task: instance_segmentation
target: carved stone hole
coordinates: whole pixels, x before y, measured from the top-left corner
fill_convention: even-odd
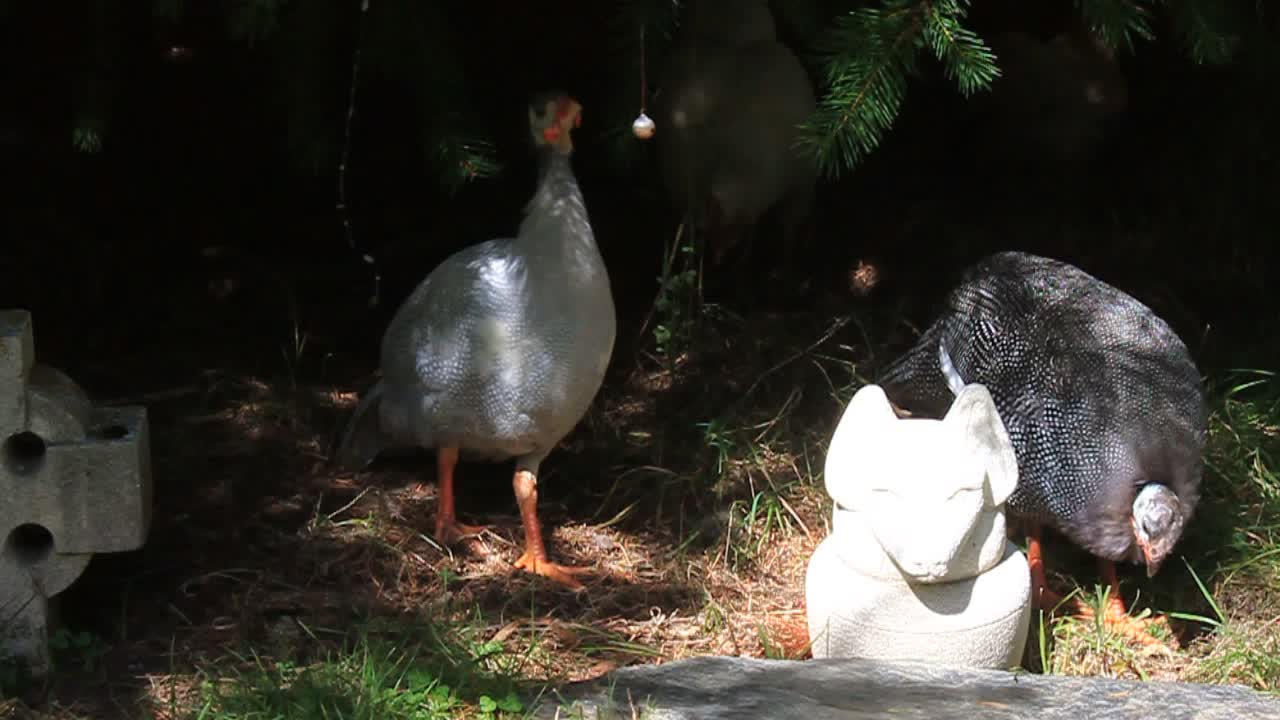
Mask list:
[[[21,662],[36,678],[46,673],[49,665],[48,629],[51,599],[76,581],[95,553],[122,552],[141,548],[149,531],[152,495],[148,423],[145,407],[96,408],[76,383],[57,369],[35,363],[31,314],[21,310],[0,311],[0,461],[0,655],[0,660]]]

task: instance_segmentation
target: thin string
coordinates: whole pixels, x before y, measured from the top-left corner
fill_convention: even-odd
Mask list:
[[[641,115],[645,113],[647,94],[646,63],[645,56],[645,25],[642,21],[640,28],[640,102]]]
[[[360,254],[363,262],[371,266],[374,280],[373,293],[368,302],[368,308],[376,307],[380,301],[381,276],[374,256],[369,253],[361,253],[356,245],[352,231],[346,193],[346,177],[350,152],[352,123],[356,107],[355,103],[361,52],[365,36],[366,18],[371,0],[363,0],[361,8],[360,28],[358,34],[354,53],[348,106],[344,134],[344,142],[338,172],[338,199],[336,207],[343,226],[345,239],[352,250]]]

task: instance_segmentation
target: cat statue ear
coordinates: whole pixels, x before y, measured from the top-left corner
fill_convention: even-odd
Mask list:
[[[871,383],[859,389],[850,401],[838,423],[828,447],[824,468],[824,484],[829,495],[842,507],[849,509],[862,508],[866,503],[865,483],[848,481],[850,478],[891,476],[894,460],[892,453],[876,452],[869,446],[878,444],[881,434],[867,431],[900,421],[882,388]]]
[[[849,480],[861,477],[873,478],[894,477],[900,470],[901,459],[895,452],[887,452],[886,443],[898,446],[900,437],[899,419],[880,385],[870,384],[859,389],[849,403],[832,436],[824,466],[824,482],[827,492],[840,506],[850,509],[865,508],[867,484]],[[988,477],[993,505],[1003,504],[1015,489],[1018,477],[1017,463],[1008,434],[988,390],[980,384],[969,384],[962,387],[943,421],[947,433],[958,432],[961,439],[953,447],[965,448],[970,459],[984,469]]]
[[[1030,615],[1030,571],[1025,557],[1007,538],[1004,504],[1017,484],[1017,465],[1009,437],[985,386],[958,384],[954,401],[943,418],[898,416],[880,385],[866,385],[852,397],[833,433],[824,468],[824,484],[834,503],[830,533],[815,549],[806,571],[806,612],[814,657],[868,657],[1004,669],[1019,662],[1025,647]]]
[[[1007,430],[999,416],[993,400],[988,390],[982,384],[969,384],[962,388],[942,421],[946,424],[959,429],[967,439],[965,447],[971,448],[974,460],[985,467],[994,505],[1003,504],[1014,491],[1018,478],[1017,462]]]
[[[922,583],[978,573],[982,564],[998,562],[1004,546],[1003,525],[993,514],[1011,491],[1008,472],[999,455],[1002,428],[986,389],[962,390],[963,401],[953,406],[945,419],[898,418],[881,386],[870,385],[859,390],[851,400],[832,438],[824,475],[826,489],[835,502],[832,530],[837,533],[848,521],[870,533],[866,538],[888,557],[900,573]]]

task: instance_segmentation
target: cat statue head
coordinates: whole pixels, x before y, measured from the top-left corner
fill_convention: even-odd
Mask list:
[[[835,430],[827,454],[824,471],[826,490],[835,502],[833,532],[869,532],[908,582],[935,583],[972,577],[1000,562],[1006,543],[1003,505],[1015,488],[1019,472],[1011,442],[988,390],[978,383],[964,386],[943,419],[898,418],[881,387],[867,384],[854,395]]]

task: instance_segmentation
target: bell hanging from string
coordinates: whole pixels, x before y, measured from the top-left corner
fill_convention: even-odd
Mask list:
[[[642,111],[633,122],[632,127],[633,134],[640,140],[648,140],[654,135],[656,126],[653,120]]]

